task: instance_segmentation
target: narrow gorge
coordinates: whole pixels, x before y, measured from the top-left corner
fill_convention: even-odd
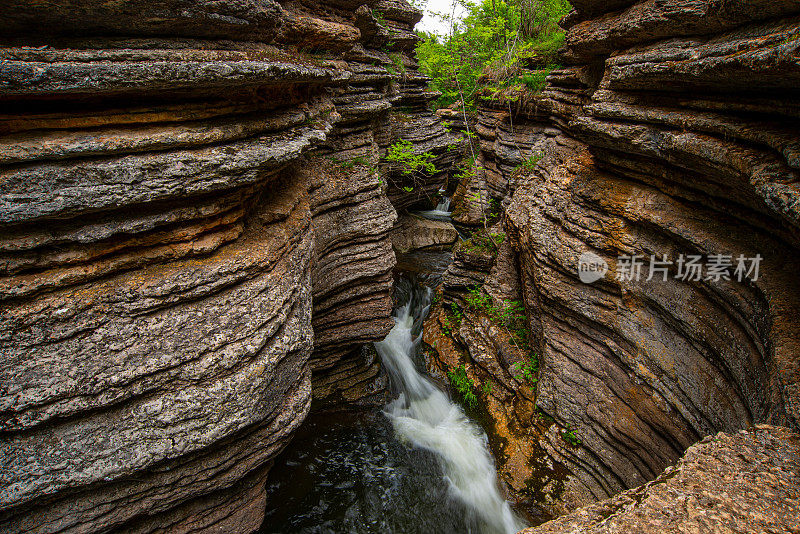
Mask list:
[[[414,54],[421,11],[402,0],[278,2],[274,0],[10,1],[0,4],[0,323],[0,532],[514,532],[530,524],[524,532],[797,532],[800,516],[800,3],[794,0],[572,0],[556,65],[530,56],[516,68],[542,86],[501,84],[487,71],[470,113],[465,103],[435,110],[437,97]]]

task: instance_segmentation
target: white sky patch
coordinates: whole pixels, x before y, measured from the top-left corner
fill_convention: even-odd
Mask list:
[[[422,19],[416,26],[417,30],[436,33],[442,36],[450,35],[450,27],[449,23],[439,17],[433,16],[432,13],[442,13],[449,16],[453,11],[454,0],[420,0],[416,5],[424,4],[424,15]],[[458,21],[465,15],[466,10],[461,5],[456,5],[455,16]]]

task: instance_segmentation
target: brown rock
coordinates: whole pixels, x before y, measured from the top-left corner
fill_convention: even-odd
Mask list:
[[[519,286],[540,364],[534,404],[557,423],[533,438],[568,474],[561,499],[566,509],[605,498],[653,479],[702,436],[767,423],[798,428],[800,368],[797,363],[800,308],[798,218],[797,109],[790,95],[796,75],[797,2],[689,2],[667,0],[617,3],[585,2],[575,4],[577,14],[571,16],[564,58],[574,64],[553,72],[540,96],[520,95],[516,107],[482,100],[475,129],[480,137],[479,177],[459,185],[455,212],[466,222],[481,224],[480,211],[469,198],[479,193],[505,207],[504,230],[513,249],[513,262],[503,258],[451,284],[455,299],[469,280],[483,285],[496,299]],[[649,257],[665,254],[674,262],[680,254],[761,256],[759,280],[737,280],[731,268],[724,279],[680,280],[673,264],[667,281],[646,280]],[[588,251],[608,262],[608,274],[592,284],[582,284],[577,273],[578,258]],[[620,255],[640,255],[646,264],[640,282],[621,277]],[[512,263],[518,267],[517,283],[501,285]],[[468,272],[457,252],[449,274]],[[464,339],[479,339],[482,328],[472,323]],[[535,151],[543,156],[534,165],[517,166]],[[524,396],[517,392],[518,416],[525,418]],[[568,425],[579,444],[563,438]]]
[[[784,428],[759,425],[750,429],[731,434],[721,433],[706,438],[689,448],[676,465],[668,468],[653,481],[535,528],[522,530],[524,534],[664,532],[700,533],[718,530],[733,533],[767,532],[784,533],[796,532],[800,508],[798,493],[800,486],[800,436]]]
[[[127,3],[74,0],[55,5],[15,2],[0,5],[0,27],[7,38],[0,53],[0,97],[5,111],[0,121],[0,351],[5,357],[0,376],[0,480],[0,529],[4,532],[248,532],[259,528],[265,508],[265,481],[271,464],[309,412],[312,398],[320,404],[382,402],[386,381],[376,360],[360,346],[383,337],[390,327],[393,255],[390,234],[396,215],[386,193],[387,169],[379,163],[388,145],[396,141],[389,114],[394,105],[410,106],[419,150],[433,150],[444,167],[452,139],[424,107],[432,97],[413,60],[406,58],[407,83],[401,91],[386,67],[393,64],[384,47],[407,56],[419,12],[402,1],[369,2],[367,8],[383,9],[391,29],[366,38],[358,27],[352,2],[284,6],[268,1]]]
[[[392,231],[392,240],[395,250],[402,253],[406,253],[416,250],[443,250],[451,247],[458,240],[458,234],[451,222],[430,220],[412,215],[406,215],[399,218]]]

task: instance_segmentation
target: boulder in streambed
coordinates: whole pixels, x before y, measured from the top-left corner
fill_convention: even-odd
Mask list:
[[[392,242],[395,250],[401,253],[406,253],[419,250],[442,250],[450,247],[458,240],[458,234],[452,223],[445,221],[434,221],[411,215],[404,215],[399,218],[392,230]]]

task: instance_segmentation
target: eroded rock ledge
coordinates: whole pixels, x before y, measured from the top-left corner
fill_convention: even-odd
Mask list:
[[[690,532],[706,532],[721,529],[727,532],[763,532],[788,533],[796,531],[800,507],[800,435],[784,428],[758,425],[750,429],[731,434],[722,433],[707,437],[689,448],[681,459],[651,482],[547,523],[539,527],[523,530],[524,534]]]
[[[477,192],[505,210],[504,220],[491,231],[503,232],[511,250],[458,252],[445,280],[444,300],[464,303],[469,285],[482,285],[497,309],[508,299],[522,299],[539,367],[534,392],[514,377],[525,357],[508,344],[508,336],[482,312],[467,309],[453,336],[457,347],[429,336],[448,328],[447,306],[426,327],[426,340],[447,365],[466,363],[478,388],[493,384],[485,400],[490,412],[499,398],[508,409],[494,419],[511,445],[501,445],[500,465],[514,490],[537,493],[539,489],[523,483],[531,471],[525,468],[543,449],[551,463],[544,463],[547,505],[554,514],[606,498],[654,479],[692,444],[708,435],[766,423],[798,429],[800,397],[800,307],[798,219],[800,202],[797,116],[800,5],[795,2],[699,2],[669,1],[574,1],[575,11],[562,22],[567,29],[562,68],[553,71],[542,94],[518,93],[482,99],[475,129],[480,141],[480,174],[459,186],[455,218],[466,225],[481,226]],[[673,263],[667,281],[646,281],[650,255],[677,260],[680,254],[762,257],[758,280],[737,281],[731,266],[725,279],[679,280]],[[577,259],[585,251],[605,259],[609,272],[593,285],[580,282]],[[639,255],[645,263],[641,280],[620,279],[618,257]],[[552,463],[565,468],[568,476],[560,481]]]
[[[416,38],[410,30],[421,14],[404,2],[389,0],[362,2],[186,1],[107,3],[77,0],[59,4],[7,2],[0,6],[0,167],[0,404],[0,529],[4,532],[136,532],[249,531],[259,526],[265,507],[264,481],[271,463],[315,401],[359,402],[382,393],[376,361],[360,350],[363,343],[382,338],[391,326],[391,271],[395,262],[389,235],[397,207],[407,202],[400,185],[387,188],[389,170],[381,160],[389,144],[403,137],[447,162],[455,140],[425,108],[431,97],[410,53]]]

